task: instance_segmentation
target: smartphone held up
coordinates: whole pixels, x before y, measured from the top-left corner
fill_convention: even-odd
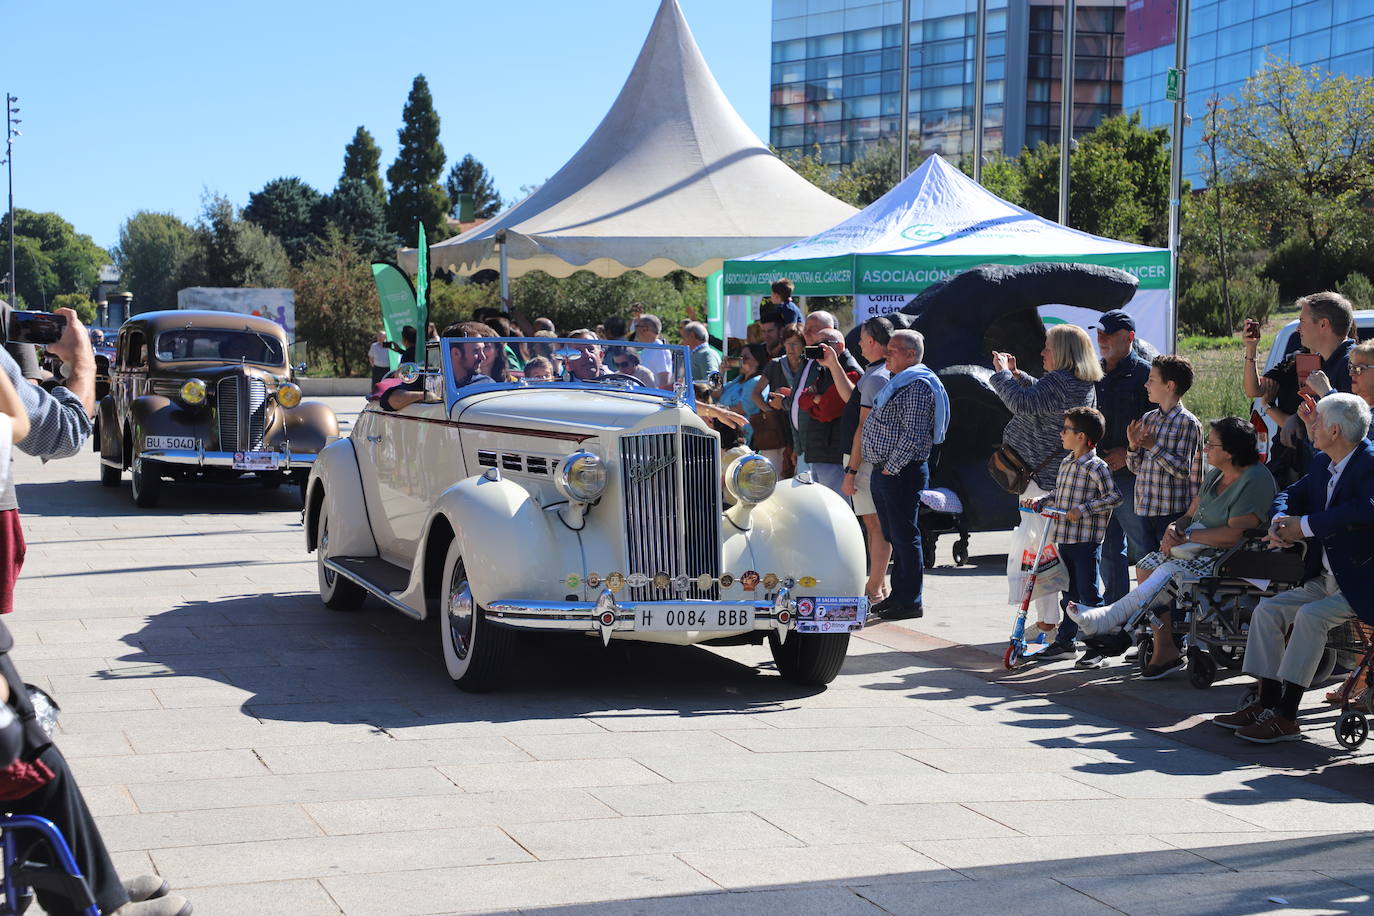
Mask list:
[[[23,311],[13,310],[8,312],[8,319],[4,324],[5,342],[48,345],[60,340],[67,327],[67,318],[62,315],[38,311]]]

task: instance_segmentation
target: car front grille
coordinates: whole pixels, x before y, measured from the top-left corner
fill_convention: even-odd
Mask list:
[[[719,587],[699,588],[695,580],[701,576],[719,577],[720,487],[718,445],[714,436],[692,429],[657,429],[625,436],[621,440],[621,467],[624,491],[628,573],[640,573],[651,578],[662,572],[671,577],[686,576],[687,588],[630,587],[630,600],[719,599]]]
[[[221,379],[216,386],[216,405],[218,416],[221,451],[248,451],[261,449],[265,438],[267,407],[268,409],[266,386],[261,379],[240,374],[235,374]]]

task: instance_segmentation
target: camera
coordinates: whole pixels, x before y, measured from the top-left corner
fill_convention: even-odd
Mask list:
[[[819,361],[823,359],[825,354],[825,347],[821,344],[805,346],[803,352],[805,358],[809,360]]]
[[[9,312],[8,319],[5,325],[6,342],[45,345],[57,342],[62,336],[67,326],[67,320],[65,316],[39,311],[20,311],[14,310]]]

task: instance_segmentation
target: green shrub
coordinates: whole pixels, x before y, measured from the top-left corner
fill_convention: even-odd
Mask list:
[[[1232,321],[1228,320],[1220,277],[1210,277],[1196,281],[1182,290],[1179,307],[1179,328],[1192,333],[1212,337],[1224,337],[1232,335],[1237,328],[1230,326],[1231,321],[1238,323],[1245,318],[1255,318],[1263,324],[1279,305],[1278,286],[1271,280],[1261,278],[1247,271],[1239,271],[1229,279]]]
[[[1367,309],[1374,308],[1374,284],[1367,276],[1358,272],[1352,272],[1337,287],[1337,291],[1348,298],[1355,309]]]

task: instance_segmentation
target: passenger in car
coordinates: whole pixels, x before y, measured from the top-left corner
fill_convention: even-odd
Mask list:
[[[469,338],[468,342],[451,344],[449,351],[450,362],[455,382],[455,388],[461,389],[469,386],[494,384],[494,380],[480,371],[480,367],[488,355],[490,345],[481,338],[489,335],[489,329],[474,322],[463,322],[444,329],[443,338]],[[422,375],[413,381],[387,389],[380,398],[379,405],[385,411],[393,412],[425,400],[425,377]]]

